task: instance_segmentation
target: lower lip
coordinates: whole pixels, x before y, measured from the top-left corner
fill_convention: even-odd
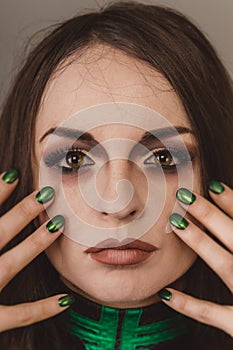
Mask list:
[[[104,249],[104,250],[94,253],[90,254],[92,258],[93,259],[97,261],[105,264],[114,265],[130,265],[139,263],[144,261],[150,257],[154,252],[155,251],[144,251],[137,249],[126,249],[122,250],[116,249]]]

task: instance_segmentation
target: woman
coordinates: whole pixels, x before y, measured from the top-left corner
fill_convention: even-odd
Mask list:
[[[32,51],[20,72],[6,102],[1,119],[1,220],[1,303],[0,316],[2,349],[127,349],[232,348],[233,321],[232,286],[232,188],[233,183],[231,159],[232,149],[232,85],[227,73],[210,44],[197,28],[179,13],[162,7],[129,2],[117,2],[97,12],[80,15],[60,25]],[[148,210],[159,201],[146,206],[146,182],[136,161],[138,152],[131,162],[113,157],[109,163],[103,156],[96,183],[102,199],[96,207],[88,205],[76,185],[77,177],[84,187],[96,166],[99,154],[128,149],[130,143],[115,143],[119,137],[148,149],[143,159],[141,170],[152,173],[153,195],[159,194],[164,200],[164,208],[151,227],[140,236],[132,236],[128,243],[102,246],[100,252],[88,230],[83,241],[79,238],[80,231],[70,240],[68,228],[72,220],[63,210],[60,194],[54,199],[53,181],[58,177],[64,191],[67,202],[76,215],[96,228],[118,229],[135,221],[140,225],[144,208]],[[174,127],[171,137],[179,138],[190,157],[181,157],[179,152],[164,147],[169,142],[161,137],[153,137],[150,145],[140,142],[147,139],[141,127],[131,126],[128,118],[123,126],[106,122],[96,126],[83,137],[75,137],[68,148],[67,126],[72,118],[87,110],[92,121],[98,107],[118,106],[118,103],[154,112],[156,133],[161,120]],[[111,204],[116,200],[116,184],[123,179],[130,181],[134,189],[133,194],[122,210],[112,210]],[[192,165],[193,182],[189,189],[180,188],[177,173]],[[172,210],[177,197],[179,204],[187,213],[184,218]],[[54,207],[60,211],[51,219]],[[161,189],[165,180],[167,195]],[[166,228],[169,219],[172,231]],[[55,196],[60,191],[57,185]],[[46,169],[48,176],[42,177]]]

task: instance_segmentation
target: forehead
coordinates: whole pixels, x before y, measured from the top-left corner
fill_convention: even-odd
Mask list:
[[[78,57],[72,57],[72,61],[63,62],[63,66],[58,69],[48,83],[43,97],[36,125],[36,141],[49,129],[56,127],[71,116],[83,109],[102,103],[120,102],[135,103],[152,109],[164,116],[172,125],[188,126],[188,120],[181,102],[169,83],[162,75],[145,62],[129,56],[117,49],[104,45],[98,44],[87,49],[85,53]]]

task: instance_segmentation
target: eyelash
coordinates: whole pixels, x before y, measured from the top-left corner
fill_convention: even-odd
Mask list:
[[[155,160],[157,157],[165,154],[172,158],[172,162],[175,164],[169,165],[161,165],[162,169],[166,172],[168,173],[172,173],[176,172],[179,167],[184,165],[194,160],[194,155],[189,151],[184,152],[183,150],[170,148],[169,149],[165,148],[161,149],[159,149],[151,153],[154,153],[148,158],[144,161],[144,164],[152,165],[155,164],[159,164],[159,162]],[[149,163],[148,160],[152,158],[156,161],[153,163]],[[178,158],[178,162],[174,162],[177,157]]]
[[[60,148],[55,151],[50,153],[45,157],[44,161],[46,166],[50,168],[61,169],[63,174],[67,175],[71,175],[77,173],[82,168],[90,167],[96,163],[85,153],[83,149],[77,148],[67,147],[65,148]],[[180,162],[170,165],[161,165],[165,172],[169,173],[176,172],[177,168],[178,167],[186,164],[194,159],[194,156],[190,151],[188,156],[187,152],[177,149],[172,149],[162,148],[164,149],[159,149],[153,152],[152,152],[151,156],[147,158],[144,162],[144,164],[152,165],[155,164],[160,164],[156,160],[156,156],[157,157],[165,154],[170,155],[174,163],[174,158],[178,158]],[[72,151],[84,157],[84,163],[86,158],[87,159],[91,160],[91,164],[82,165],[76,168],[67,167],[59,165],[62,159],[65,159],[67,154]],[[148,161],[151,158],[156,161],[154,163],[149,163]]]
[[[68,175],[73,173],[77,173],[78,172],[80,168],[87,167],[95,164],[88,155],[82,151],[84,151],[83,149],[70,147],[65,147],[67,148],[62,148],[58,149],[55,151],[50,153],[45,157],[44,161],[46,166],[50,168],[61,169],[63,173]],[[67,167],[59,165],[62,159],[65,159],[67,154],[72,151],[76,152],[80,155],[84,156],[84,159],[90,159],[92,162],[92,164],[83,165],[78,168],[75,168]]]

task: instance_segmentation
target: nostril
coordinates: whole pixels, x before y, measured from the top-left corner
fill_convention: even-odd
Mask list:
[[[133,211],[128,215],[133,216],[136,214],[136,210]],[[106,212],[102,212],[103,215],[107,216],[109,214]]]

